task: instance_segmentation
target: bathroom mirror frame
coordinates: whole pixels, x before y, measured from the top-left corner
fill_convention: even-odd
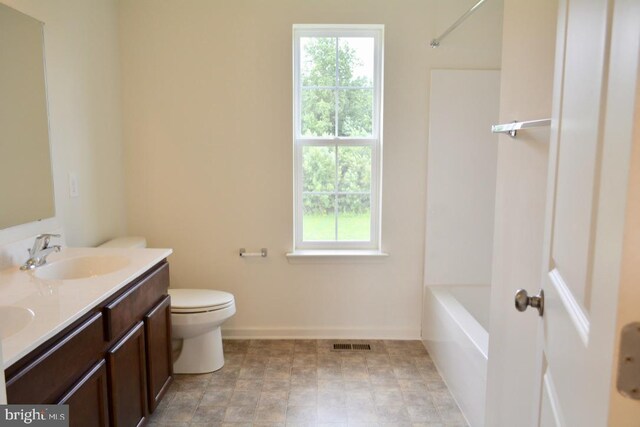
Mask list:
[[[0,104],[0,230],[55,217],[55,198],[53,180],[52,153],[50,138],[49,107],[46,76],[44,23],[4,4],[0,3]]]

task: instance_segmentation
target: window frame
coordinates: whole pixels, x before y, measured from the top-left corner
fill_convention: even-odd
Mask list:
[[[293,28],[293,107],[294,175],[294,250],[380,250],[381,238],[381,199],[382,145],[383,57],[384,25],[330,25],[296,24]],[[301,120],[302,94],[300,41],[301,37],[372,37],[374,41],[374,49],[372,135],[368,137],[339,137],[337,128],[334,137],[313,137],[303,136],[301,130]],[[327,146],[336,148],[336,160],[338,147],[367,146],[371,148],[370,226],[370,241],[303,241],[303,151],[305,146]],[[339,90],[340,86],[336,80],[336,86],[326,86],[332,90]],[[331,193],[340,194],[336,188]],[[344,192],[349,195],[355,192]]]

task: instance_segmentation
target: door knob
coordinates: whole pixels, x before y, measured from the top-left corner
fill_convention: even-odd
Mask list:
[[[529,296],[526,290],[520,288],[515,295],[515,306],[518,311],[523,312],[530,306],[537,309],[540,316],[542,316],[544,311],[544,293],[541,289],[539,295]]]

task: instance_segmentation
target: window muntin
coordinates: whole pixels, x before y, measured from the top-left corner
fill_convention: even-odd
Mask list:
[[[295,175],[295,249],[379,249],[380,185],[380,138],[382,63],[382,26],[316,26],[294,26],[294,103]]]

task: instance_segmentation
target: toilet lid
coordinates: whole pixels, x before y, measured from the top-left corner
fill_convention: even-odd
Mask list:
[[[169,294],[171,297],[171,304],[172,308],[179,309],[180,311],[198,309],[210,309],[228,305],[234,301],[234,296],[230,293],[222,291],[203,289],[169,289]]]

